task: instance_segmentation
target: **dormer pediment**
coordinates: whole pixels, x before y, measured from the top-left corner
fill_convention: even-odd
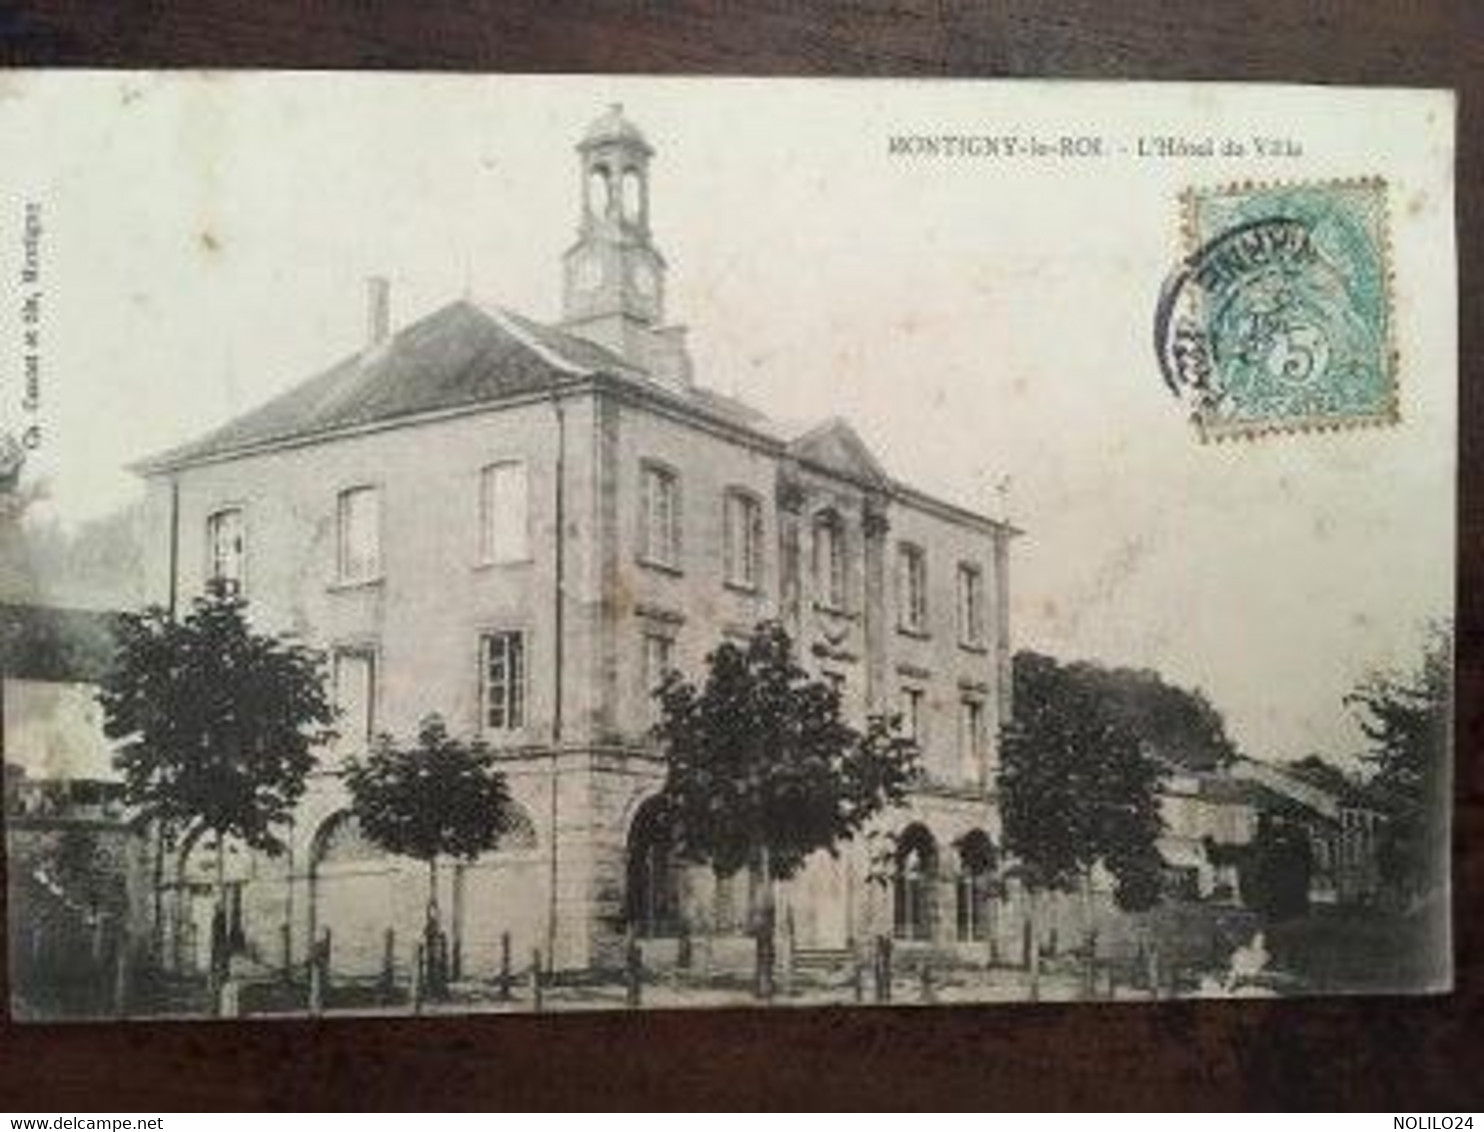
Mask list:
[[[890,478],[872,453],[852,427],[842,419],[834,418],[817,426],[790,442],[788,446],[789,454],[799,461],[866,486],[883,489],[890,486]]]

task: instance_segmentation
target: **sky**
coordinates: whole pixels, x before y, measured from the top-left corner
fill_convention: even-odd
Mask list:
[[[561,254],[575,237],[580,187],[574,143],[610,102],[620,101],[654,146],[650,219],[668,262],[668,318],[688,325],[698,381],[789,420],[845,416],[896,477],[1022,527],[1012,555],[1012,632],[1016,646],[1158,670],[1211,696],[1244,751],[1267,759],[1352,751],[1359,737],[1341,698],[1368,671],[1413,663],[1428,619],[1452,616],[1457,359],[1452,220],[1452,104],[1437,92],[1255,87],[896,81],[506,78],[464,76],[8,74],[0,89],[0,424],[23,419],[21,242],[26,201],[39,203],[41,447],[27,466],[50,485],[40,514],[70,525],[125,505],[141,491],[126,464],[203,432],[361,346],[366,275],[390,277],[395,327],[468,292],[543,320],[559,315]],[[1366,175],[1387,178],[1402,421],[1394,427],[1203,445],[1161,381],[1150,343],[1155,295],[1180,254],[1178,195],[1186,187]],[[1103,155],[1086,159],[912,158],[890,154],[889,138],[906,134],[1099,138]],[[1139,157],[1139,138],[1240,139],[1244,156]],[[1302,155],[1256,157],[1254,137],[1294,141]]]

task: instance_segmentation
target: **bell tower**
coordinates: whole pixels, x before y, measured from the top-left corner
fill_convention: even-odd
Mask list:
[[[663,380],[667,352],[673,352],[678,330],[663,327],[665,260],[652,243],[649,217],[650,199],[649,162],[655,153],[640,131],[624,115],[622,105],[614,104],[589,127],[577,148],[582,179],[582,206],[577,242],[564,254],[563,328],[602,345]]]

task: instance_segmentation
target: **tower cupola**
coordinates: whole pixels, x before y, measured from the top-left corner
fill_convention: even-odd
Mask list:
[[[673,332],[659,333],[664,317],[665,260],[653,245],[650,224],[650,164],[655,152],[639,129],[625,116],[621,105],[616,103],[590,125],[577,146],[582,184],[578,239],[564,255],[563,317],[565,329],[608,347],[646,370],[671,369],[663,364],[664,343],[676,340]]]

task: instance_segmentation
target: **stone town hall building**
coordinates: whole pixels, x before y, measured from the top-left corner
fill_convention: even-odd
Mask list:
[[[360,837],[334,765],[380,731],[409,738],[430,711],[497,748],[521,813],[517,829],[486,859],[444,873],[443,899],[467,970],[492,970],[504,931],[521,961],[537,946],[562,970],[613,964],[627,925],[652,940],[645,952],[659,962],[682,926],[713,958],[746,941],[752,881],[677,865],[650,801],[662,783],[663,761],[647,734],[656,710],[649,692],[669,666],[698,677],[708,651],[767,618],[781,619],[807,662],[840,687],[850,718],[899,709],[921,740],[925,776],[908,803],[834,857],[822,854],[780,892],[801,947],[841,948],[879,932],[981,955],[993,921],[990,892],[998,822],[992,793],[995,735],[1009,708],[1006,526],[892,480],[846,423],[834,419],[798,433],[694,382],[682,328],[664,322],[665,262],[650,236],[650,144],[616,107],[595,122],[577,147],[583,188],[578,237],[563,260],[563,319],[550,326],[496,306],[461,298],[391,333],[384,282],[372,281],[369,338],[363,349],[216,431],[145,463],[151,513],[151,597],[187,602],[213,575],[240,585],[258,626],[294,635],[329,654],[342,731],[300,805],[287,857],[230,854],[232,935],[266,962],[303,958],[307,941],[331,929],[336,969],[353,974],[377,970],[387,926],[404,942],[421,927],[424,873],[378,852]],[[166,906],[179,959],[199,963],[207,936],[212,853],[185,850]]]

